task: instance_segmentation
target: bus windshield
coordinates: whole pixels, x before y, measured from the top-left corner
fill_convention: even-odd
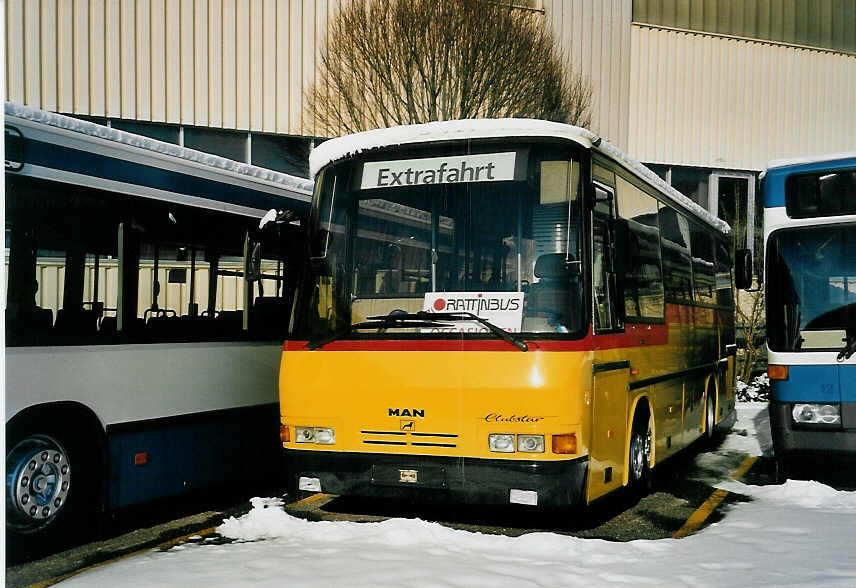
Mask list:
[[[856,233],[856,224],[844,225],[830,225],[783,230],[773,234],[768,241],[767,329],[770,348],[775,351],[837,350],[843,347],[848,339],[856,336]]]
[[[400,316],[424,311],[438,313],[472,313],[506,331],[563,337],[580,336],[584,320],[581,289],[581,219],[579,158],[572,155],[569,147],[547,144],[480,145],[475,142],[453,145],[443,151],[404,150],[330,165],[319,175],[310,223],[310,277],[300,291],[293,338],[313,340],[339,335],[460,337],[463,332],[489,337],[486,325],[473,321],[456,321],[441,325],[421,322],[372,329],[360,324],[373,317]]]

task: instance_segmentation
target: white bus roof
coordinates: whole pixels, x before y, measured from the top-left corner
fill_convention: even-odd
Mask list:
[[[784,167],[796,165],[838,160],[856,158],[856,150],[850,152],[846,152],[791,158],[785,158],[770,161],[767,165],[768,169]]]
[[[651,170],[587,129],[561,123],[532,119],[510,119],[471,119],[435,122],[366,131],[328,140],[316,147],[310,155],[310,174],[313,178],[325,165],[374,149],[404,145],[455,140],[515,137],[530,138],[536,137],[565,139],[575,142],[585,148],[599,151],[614,159],[630,171],[656,188],[668,199],[691,212],[715,228],[726,233],[731,232],[728,224],[712,215],[707,210],[673,188]]]
[[[268,204],[284,205],[291,201],[308,206],[314,185],[311,180],[248,164],[79,119],[11,102],[5,102],[5,124],[18,128],[26,138],[39,138],[44,142],[70,148],[93,157],[100,156],[131,162],[157,169],[167,169],[183,174],[269,195],[280,200],[271,200]],[[71,174],[49,171],[32,171],[33,166],[25,166],[21,175],[35,175],[51,173],[59,180],[98,187],[110,178],[95,177],[104,172],[97,166]],[[116,191],[131,193],[142,191],[151,197],[157,192],[126,181],[122,186],[114,186]],[[245,206],[241,208],[244,213],[261,216],[265,211]]]

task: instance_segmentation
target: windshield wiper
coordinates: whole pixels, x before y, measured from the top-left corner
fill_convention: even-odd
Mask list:
[[[370,321],[389,321],[393,323],[407,323],[407,326],[415,326],[412,321],[445,322],[467,322],[472,321],[480,323],[495,335],[523,351],[528,351],[528,344],[520,338],[505,330],[495,325],[486,319],[469,312],[429,313],[425,311],[413,313],[368,317]]]
[[[315,350],[344,337],[348,335],[355,330],[364,329],[415,328],[441,328],[445,323],[422,319],[414,323],[413,320],[398,320],[402,316],[406,318],[410,315],[392,315],[380,317],[369,317],[368,321],[357,323],[350,326],[350,328],[341,330],[331,334],[324,338],[308,342],[305,347],[309,350]]]

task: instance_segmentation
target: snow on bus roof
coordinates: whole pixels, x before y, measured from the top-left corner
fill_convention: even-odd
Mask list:
[[[326,141],[315,148],[310,155],[310,174],[313,178],[324,167],[332,162],[351,157],[370,150],[392,146],[467,139],[473,138],[534,137],[562,138],[576,142],[586,148],[593,148],[611,157],[633,173],[654,186],[666,197],[720,231],[727,233],[731,230],[728,224],[712,215],[707,210],[673,188],[655,173],[614,146],[585,128],[545,120],[507,118],[503,119],[471,119],[444,121],[371,130],[344,136]]]
[[[856,150],[849,152],[845,152],[829,154],[824,154],[793,158],[785,158],[770,161],[767,166],[768,169],[792,166],[797,165],[839,160],[856,158]]]
[[[275,184],[295,192],[311,195],[314,185],[311,180],[236,161],[212,154],[149,138],[91,122],[11,102],[5,102],[5,116],[12,116],[62,129],[143,149],[165,155],[251,177],[266,182]]]

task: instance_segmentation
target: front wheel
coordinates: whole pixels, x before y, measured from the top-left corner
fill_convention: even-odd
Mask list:
[[[636,419],[631,435],[629,450],[629,485],[631,489],[641,494],[649,492],[653,485],[650,466],[651,460],[652,430],[650,416],[646,419]]]
[[[65,508],[71,483],[71,470],[67,452],[58,441],[46,435],[35,435],[26,438],[16,444],[8,454],[6,462],[6,492],[7,522],[11,529],[20,533],[32,533],[51,525],[57,517]]]
[[[98,496],[99,460],[92,455],[93,446],[85,440],[83,434],[46,420],[39,427],[28,427],[24,430],[7,430],[6,479],[6,511],[7,557],[15,561],[36,558],[65,547],[74,542],[86,539],[95,527],[87,517],[97,511],[99,503]]]

